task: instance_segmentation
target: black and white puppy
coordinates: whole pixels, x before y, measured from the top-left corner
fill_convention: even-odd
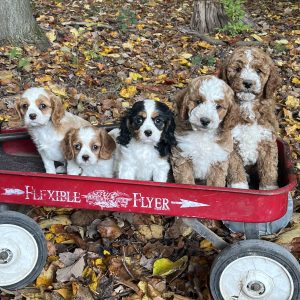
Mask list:
[[[175,125],[173,114],[166,104],[152,100],[147,99],[135,103],[125,114],[121,120],[119,136],[117,138],[117,143],[119,144],[117,158],[118,162],[117,171],[117,177],[124,179],[147,180],[152,180],[158,182],[166,182],[170,168],[169,157],[172,146],[176,145],[176,140],[174,135]]]

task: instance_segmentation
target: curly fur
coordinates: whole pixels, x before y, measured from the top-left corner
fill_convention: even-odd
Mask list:
[[[275,102],[273,96],[281,81],[278,71],[269,55],[260,49],[253,47],[241,47],[234,50],[232,54],[227,58],[223,65],[222,73],[222,77],[231,87],[235,93],[235,100],[239,107],[237,125],[232,131],[234,139],[234,149],[235,155],[231,157],[229,169],[229,180],[232,187],[248,186],[246,178],[246,170],[250,169],[255,171],[259,175],[260,185],[260,189],[269,189],[276,188],[277,184],[277,158],[276,133],[278,129],[278,122],[275,113]],[[253,165],[255,168],[248,168]]]

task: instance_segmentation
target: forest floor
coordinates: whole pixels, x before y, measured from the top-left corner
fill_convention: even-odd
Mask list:
[[[52,45],[47,51],[41,51],[30,45],[19,47],[0,47],[0,118],[3,128],[14,128],[22,125],[14,110],[14,102],[23,90],[32,86],[46,86],[55,94],[62,98],[66,109],[87,119],[94,125],[115,123],[126,108],[130,107],[135,101],[146,98],[158,99],[173,108],[173,97],[190,79],[202,74],[218,74],[222,61],[240,41],[258,42],[269,53],[280,71],[283,81],[276,97],[276,108],[280,124],[280,135],[289,145],[297,174],[300,179],[300,117],[299,113],[300,75],[300,10],[297,1],[253,1],[249,1],[247,8],[257,27],[251,31],[234,37],[219,32],[212,37],[225,41],[226,46],[215,46],[202,40],[194,35],[182,32],[182,28],[188,28],[192,13],[192,0],[142,0],[138,1],[82,0],[33,0],[34,14],[39,24],[45,31]],[[48,245],[48,260],[43,272],[32,286],[16,292],[1,293],[1,299],[122,299],[197,299],[205,300],[212,299],[209,290],[209,272],[212,262],[219,252],[210,244],[176,218],[159,216],[43,208],[33,208],[29,213],[43,228]],[[298,258],[300,254],[300,203],[299,192],[293,192],[295,205],[293,217],[288,227],[279,233],[265,238],[286,246]],[[241,234],[233,233],[220,224],[210,223],[211,227],[229,242],[243,238]]]

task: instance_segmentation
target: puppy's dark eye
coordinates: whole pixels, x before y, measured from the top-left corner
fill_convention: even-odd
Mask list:
[[[259,74],[263,73],[262,72],[262,70],[260,69],[256,69],[256,72]]]
[[[137,125],[141,125],[143,122],[143,118],[141,117],[137,117],[135,118],[135,122]]]
[[[48,106],[47,105],[43,103],[39,105],[39,109],[43,110],[44,109]]]
[[[157,125],[161,125],[163,122],[164,121],[160,118],[158,117],[154,119],[154,123]]]
[[[197,100],[196,103],[198,105],[200,105],[202,103],[201,100]]]
[[[92,151],[93,149],[94,151],[98,150],[99,146],[97,145],[93,145],[92,147]]]
[[[216,105],[216,109],[218,110],[222,108],[222,106],[220,105]]]
[[[236,72],[238,72],[238,73],[242,71],[242,68],[238,66],[238,67],[235,68]]]
[[[28,104],[22,104],[21,107],[23,109],[27,109],[28,108]]]
[[[81,149],[81,145],[78,143],[74,145],[74,147],[76,150],[80,150]]]

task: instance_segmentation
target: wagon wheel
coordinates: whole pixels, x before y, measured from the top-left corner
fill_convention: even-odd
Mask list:
[[[10,290],[14,290],[24,287],[34,281],[43,269],[47,255],[47,248],[43,233],[39,226],[30,218],[23,214],[12,211],[0,212],[0,287]]]
[[[270,242],[259,240],[246,240],[237,243],[226,248],[217,256],[212,266],[210,278],[210,288],[214,300],[248,300],[252,299],[259,300],[296,300],[300,299],[300,268],[299,264],[292,254],[282,247]]]

